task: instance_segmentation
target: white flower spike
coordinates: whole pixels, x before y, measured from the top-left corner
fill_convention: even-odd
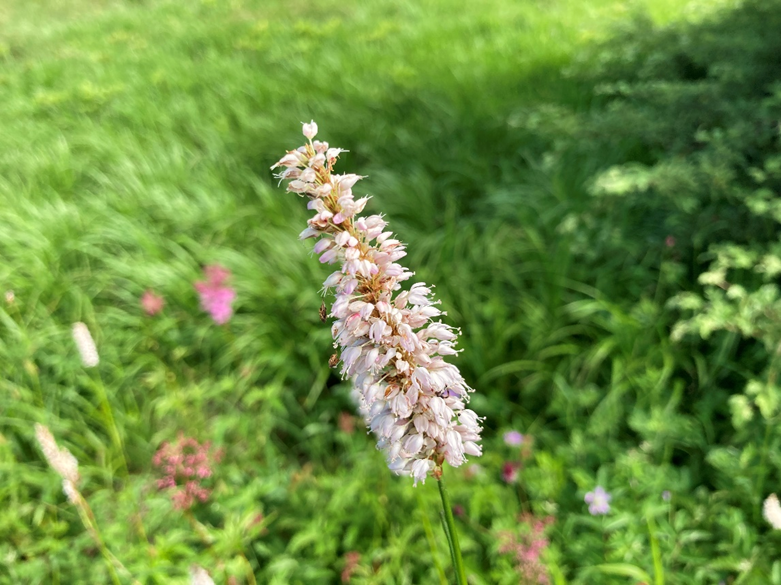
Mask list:
[[[360,411],[369,427],[378,438],[378,448],[384,451],[390,470],[422,482],[431,474],[439,474],[444,461],[455,467],[465,463],[466,455],[481,456],[479,417],[465,406],[473,389],[466,384],[457,367],[445,361],[442,356],[456,355],[457,331],[443,322],[432,320],[443,314],[432,297],[432,287],[418,282],[405,291],[400,284],[415,275],[397,262],[406,255],[405,248],[386,228],[388,224],[380,215],[359,216],[369,197],[354,199],[352,188],[364,177],[354,174],[336,175],[331,172],[342,149],[330,148],[326,142],[312,141],[318,126],[313,122],[303,125],[303,133],[309,143],[290,151],[271,168],[284,167],[276,176],[281,180],[290,180],[287,190],[309,198],[308,208],[314,212],[300,238],[321,237],[314,247],[321,263],[335,264],[340,268],[325,280],[324,289],[334,288],[336,296],[329,315],[335,319],[332,328],[334,346],[340,348],[341,374],[352,380]]]
[[[215,585],[213,580],[205,569],[197,565],[192,565],[190,569],[190,585]]]
[[[778,530],[781,529],[781,505],[776,494],[772,494],[765,499],[763,506],[763,515],[767,522],[772,525],[774,529]]]
[[[81,358],[82,363],[85,368],[96,367],[99,363],[99,357],[95,343],[87,326],[82,322],[77,322],[73,324],[72,331],[73,338]]]

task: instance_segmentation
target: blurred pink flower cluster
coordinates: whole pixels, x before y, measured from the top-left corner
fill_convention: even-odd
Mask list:
[[[213,475],[213,464],[219,462],[221,455],[221,451],[213,451],[209,442],[201,444],[193,438],[186,437],[181,432],[175,443],[164,442],[153,457],[153,464],[162,470],[164,477],[157,481],[158,489],[174,489],[172,500],[176,509],[185,510],[191,508],[196,501],[206,502],[211,492],[200,484],[202,480]]]
[[[144,310],[149,316],[153,316],[161,312],[164,306],[165,302],[163,297],[155,293],[151,290],[146,290],[141,298],[141,305]]]
[[[341,575],[341,579],[342,583],[350,583],[353,575],[357,568],[361,558],[360,552],[354,551],[350,551],[345,554],[345,565]]]
[[[230,278],[231,274],[229,270],[219,265],[209,265],[204,268],[205,281],[195,281],[194,286],[199,295],[201,308],[208,313],[217,324],[225,324],[233,314],[232,304],[236,297],[236,292],[234,288],[227,286],[226,281]],[[141,307],[147,315],[154,316],[160,313],[165,305],[165,299],[148,288],[140,298]]]
[[[199,294],[202,309],[209,313],[214,321],[219,324],[224,324],[230,319],[233,313],[232,304],[236,296],[235,290],[225,284],[231,273],[228,269],[218,265],[211,265],[204,267],[205,281],[197,281],[194,285]]]
[[[530,513],[524,513],[519,516],[520,532],[506,531],[499,534],[499,538],[503,541],[499,548],[499,553],[514,555],[516,572],[520,575],[522,583],[531,584],[546,584],[550,583],[547,571],[541,556],[550,542],[544,534],[548,526],[554,522],[554,518],[550,516],[543,518],[536,517]]]
[[[287,153],[273,168],[283,167],[276,177],[289,181],[287,191],[309,197],[308,208],[314,213],[300,238],[319,238],[314,247],[321,263],[336,264],[338,268],[324,282],[324,289],[335,288],[336,298],[329,313],[335,320],[331,330],[336,346],[340,348],[341,374],[352,380],[361,413],[378,439],[378,447],[384,451],[390,469],[397,474],[411,476],[416,483],[440,472],[443,460],[456,467],[464,463],[467,455],[480,456],[480,417],[466,406],[472,391],[454,365],[445,361],[444,357],[457,355],[457,330],[437,318],[444,314],[436,305],[430,286],[418,281],[405,290],[401,285],[415,274],[397,262],[406,255],[405,246],[387,230],[387,223],[381,215],[360,216],[369,197],[354,198],[353,188],[362,177],[355,174],[333,174],[333,168],[342,150],[313,139],[318,127],[312,122],[302,127],[307,144]]]

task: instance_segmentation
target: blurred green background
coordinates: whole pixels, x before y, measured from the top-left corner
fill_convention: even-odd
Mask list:
[[[0,10],[0,292],[13,291],[0,310],[0,583],[111,583],[106,562],[35,445],[33,423],[43,422],[80,461],[83,490],[109,549],[140,583],[186,583],[193,562],[205,567],[217,583],[446,583],[453,578],[433,481],[417,488],[390,473],[360,424],[351,432],[349,388],[329,370],[330,330],[318,318],[320,284],[328,273],[296,238],[308,218],[304,203],[275,184],[268,167],[302,141],[300,122],[316,119],[322,139],[346,149],[338,169],[369,176],[359,185],[373,196],[367,212],[384,214],[410,251],[405,263],[436,288],[449,322],[463,330],[459,368],[476,391],[471,407],[485,418],[484,457],[448,474],[471,584],[533,583],[503,543],[531,538],[528,517],[553,517],[542,556],[547,582],[559,584],[781,584],[781,538],[762,518],[762,501],[779,486],[781,311],[777,282],[780,270],[781,1],[529,0],[439,1],[4,0]],[[211,499],[183,514],[157,486],[152,454],[181,432],[224,450],[210,483]],[[237,294],[236,315],[221,328],[199,309],[194,283],[207,263],[229,267]],[[82,368],[69,329],[84,320],[96,338],[102,364],[92,371]],[[610,514],[592,518],[583,498],[599,484],[612,494]],[[154,318],[143,313],[139,298],[149,288],[165,297],[165,309]],[[524,433],[523,449],[503,444],[504,431]],[[502,477],[506,464],[521,466],[516,482]],[[108,404],[123,446],[111,435]]]

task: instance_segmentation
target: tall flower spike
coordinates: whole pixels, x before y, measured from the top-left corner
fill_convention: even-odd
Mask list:
[[[399,475],[412,475],[415,482],[422,481],[445,461],[454,467],[466,462],[466,455],[480,456],[480,416],[465,407],[472,389],[464,381],[457,367],[444,361],[443,356],[456,355],[457,331],[437,318],[442,314],[432,297],[431,286],[418,282],[403,290],[401,284],[415,274],[397,262],[406,255],[404,244],[394,238],[381,215],[360,216],[369,197],[354,198],[353,187],[362,177],[355,174],[333,174],[333,168],[342,150],[312,139],[318,128],[312,121],[302,128],[308,143],[287,153],[272,169],[282,168],[276,178],[289,181],[286,191],[309,197],[308,208],[314,212],[300,238],[320,238],[313,248],[321,263],[336,264],[340,267],[325,280],[324,289],[335,288],[335,298],[329,314],[335,319],[332,328],[334,346],[340,349],[341,375],[352,380],[361,413],[378,439],[378,448],[384,451],[390,469]]]

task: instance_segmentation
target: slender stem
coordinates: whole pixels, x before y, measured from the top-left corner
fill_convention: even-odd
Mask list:
[[[196,533],[199,537],[204,545],[208,547],[212,545],[214,540],[208,532],[205,526],[200,523],[194,516],[189,509],[184,511],[184,515],[188,520]]]
[[[254,570],[249,560],[246,556],[243,551],[239,551],[239,554],[244,561],[246,565],[249,585],[258,585],[254,574]]]
[[[772,427],[768,420],[764,420],[765,426],[766,426],[760,459],[759,471],[759,475],[756,486],[757,498],[761,502],[763,498],[764,483],[766,474],[766,463]],[[756,519],[759,520],[761,506],[754,506]]]
[[[117,557],[113,555],[106,545],[99,530],[97,522],[93,512],[85,498],[77,491],[77,498],[74,503],[76,507],[83,524],[95,542],[105,559],[114,585],[122,585],[117,573],[117,569],[129,575],[130,573]],[[131,576],[132,585],[141,585],[138,581]]]
[[[129,470],[125,456],[123,443],[115,420],[113,415],[113,411],[104,385],[100,375],[97,371],[94,376],[95,386],[100,404],[105,420],[104,424],[110,435],[115,448],[119,453],[125,476],[129,476]]]
[[[83,509],[77,507],[83,523],[94,540],[105,559],[113,585],[121,585],[121,582],[117,574],[114,563],[108,550],[99,533],[90,523]]]
[[[452,549],[452,554],[454,561],[454,568],[457,578],[458,585],[468,585],[465,569],[459,544],[458,537],[449,496],[444,484],[443,477],[440,475],[438,479],[438,485],[443,507],[445,521]]]
[[[436,543],[432,527],[420,494],[420,490],[416,491],[419,510],[427,540],[429,544],[433,562],[439,578],[441,585],[447,585],[447,580],[443,569],[438,557]]]
[[[454,551],[453,543],[451,537],[450,531],[447,524],[445,517],[444,511],[440,511],[439,515],[442,527],[445,533],[448,544],[452,566],[455,568],[456,566],[456,561]]]

